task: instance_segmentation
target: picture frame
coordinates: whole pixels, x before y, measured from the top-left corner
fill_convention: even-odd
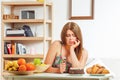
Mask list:
[[[26,10],[21,10],[20,13],[20,18],[23,19],[35,19],[35,10],[31,10],[25,9]]]
[[[70,6],[69,4],[70,10],[69,20],[85,20],[94,19],[94,0],[70,0]]]

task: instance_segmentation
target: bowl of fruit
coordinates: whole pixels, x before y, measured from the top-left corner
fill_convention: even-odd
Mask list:
[[[10,73],[19,74],[33,74],[33,73],[35,69],[35,65],[31,63],[26,62],[26,60],[22,58],[17,59],[19,60],[12,60],[14,61],[9,60],[5,61],[5,70]]]
[[[49,65],[44,63],[39,59],[34,59],[34,64],[36,67],[35,71],[34,72],[38,73],[41,72],[39,73],[44,72],[51,66]]]
[[[51,66],[43,63],[40,65],[36,65],[36,68],[34,72],[38,73],[41,72],[39,73],[44,72]]]

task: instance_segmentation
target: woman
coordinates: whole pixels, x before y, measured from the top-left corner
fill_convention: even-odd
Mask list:
[[[47,70],[46,72],[56,73],[60,73],[69,72],[70,67],[71,68],[75,68],[84,69],[88,56],[88,55],[87,51],[83,48],[83,44],[81,31],[79,26],[75,23],[73,22],[69,22],[65,24],[62,30],[61,35],[61,40],[63,41],[54,41],[50,47],[49,49],[44,63],[46,64],[50,64],[51,65]],[[65,63],[64,61],[63,63],[63,59],[66,59]]]

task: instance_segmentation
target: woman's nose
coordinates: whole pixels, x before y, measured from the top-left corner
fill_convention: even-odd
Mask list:
[[[70,39],[74,39],[74,38],[71,34]]]

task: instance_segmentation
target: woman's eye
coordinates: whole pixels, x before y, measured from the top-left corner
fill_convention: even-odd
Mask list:
[[[70,36],[75,37],[77,37],[73,34],[67,34],[66,37],[72,37]]]
[[[73,37],[77,37],[73,34],[72,35]]]
[[[66,37],[70,37],[72,35],[68,34],[67,33]]]

